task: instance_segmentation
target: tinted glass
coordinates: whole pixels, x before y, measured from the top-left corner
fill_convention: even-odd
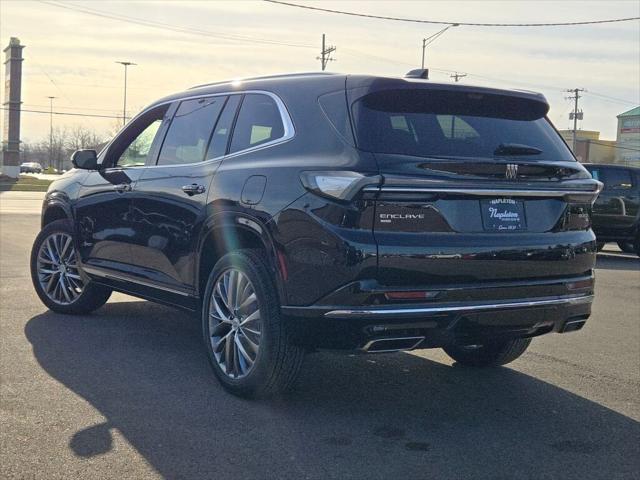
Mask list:
[[[354,102],[353,109],[354,126],[359,147],[368,151],[426,157],[444,157],[521,158],[529,160],[555,160],[574,161],[573,156],[545,117],[547,106],[541,102],[504,96],[422,90],[398,90],[373,93]]]
[[[336,130],[349,144],[353,145],[354,143],[352,130],[348,113],[345,90],[340,91],[324,95],[319,98],[319,102],[323,111]]]
[[[211,134],[227,97],[209,97],[201,99],[182,101],[172,120],[162,146],[157,165],[186,164],[199,162],[204,160]]]
[[[631,174],[628,170],[615,168],[604,168],[603,171],[604,179],[603,181],[606,189],[613,189],[617,190],[624,189],[631,189],[633,185],[632,186],[632,181]]]
[[[235,115],[241,96],[239,95],[234,95],[229,97],[222,113],[220,116],[213,133],[206,157],[208,159],[216,158],[225,154],[230,133]]]
[[[587,165],[585,165],[585,167],[590,173],[593,179],[597,180],[602,181],[602,174],[600,168]]]
[[[269,96],[258,94],[247,94],[243,100],[234,129],[231,145],[230,153],[240,151],[248,148],[257,146],[278,139],[284,135],[284,128],[279,110],[274,100]]]
[[[162,121],[161,119],[156,119],[150,124],[132,141],[119,158],[117,162],[117,166],[144,166],[150,152],[156,135],[161,125]]]

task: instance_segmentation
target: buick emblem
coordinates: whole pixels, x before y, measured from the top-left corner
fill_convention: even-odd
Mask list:
[[[508,179],[516,179],[517,177],[518,169],[518,165],[516,164],[507,164],[506,166],[505,177]]]

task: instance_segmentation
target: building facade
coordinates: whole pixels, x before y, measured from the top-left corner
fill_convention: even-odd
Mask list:
[[[618,121],[617,136],[616,142],[617,146],[616,159],[617,163],[635,166],[640,166],[640,105],[617,116]]]

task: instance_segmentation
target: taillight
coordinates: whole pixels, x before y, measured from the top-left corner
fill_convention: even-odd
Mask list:
[[[382,178],[378,175],[365,175],[360,173],[348,171],[326,171],[324,172],[303,172],[300,177],[303,185],[309,190],[315,193],[341,201],[350,201],[365,185],[379,185]]]

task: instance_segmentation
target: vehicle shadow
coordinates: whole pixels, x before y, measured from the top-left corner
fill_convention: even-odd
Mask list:
[[[618,254],[616,255],[604,253],[599,253],[597,256],[596,265],[596,269],[619,270],[636,271],[640,271],[640,258],[634,255],[628,254]]]
[[[287,397],[266,401],[245,401],[226,394],[215,381],[201,345],[199,325],[195,319],[162,306],[140,301],[108,304],[91,316],[78,317],[46,313],[33,317],[24,328],[38,362],[47,373],[87,401],[107,419],[105,423],[85,426],[69,438],[69,447],[79,457],[88,459],[113,449],[112,430],[117,429],[164,478],[262,478],[368,478],[564,478],[632,478],[638,473],[640,423],[564,390],[508,368],[476,370],[442,364],[409,354],[348,356],[324,353],[309,355],[296,391]]]

